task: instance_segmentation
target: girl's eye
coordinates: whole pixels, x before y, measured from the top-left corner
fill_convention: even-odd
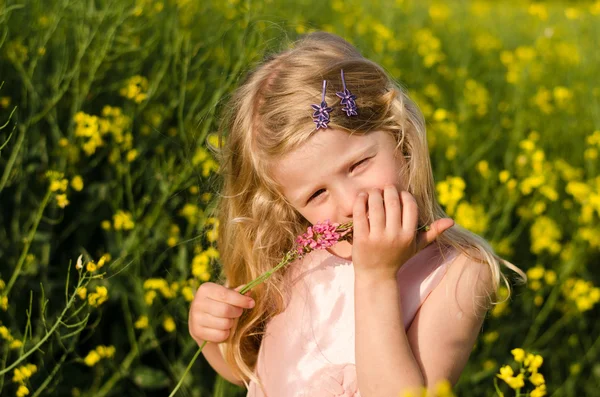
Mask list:
[[[316,198],[322,194],[325,190],[324,189],[320,189],[312,195],[308,200],[308,202],[310,202],[315,198]]]
[[[364,164],[369,160],[372,158],[370,157],[368,158],[366,158],[354,164],[350,169],[351,172],[355,170],[354,169]]]

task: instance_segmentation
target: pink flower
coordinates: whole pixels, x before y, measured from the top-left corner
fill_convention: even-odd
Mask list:
[[[297,255],[301,256],[313,250],[329,248],[339,241],[346,239],[351,235],[351,223],[341,225],[338,223],[332,223],[328,220],[322,223],[321,222],[309,227],[305,233],[297,237],[296,242]]]

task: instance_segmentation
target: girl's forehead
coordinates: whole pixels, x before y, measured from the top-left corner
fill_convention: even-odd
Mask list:
[[[382,131],[375,131],[365,134],[351,134],[345,131],[329,128],[322,130],[318,130],[306,142],[272,162],[273,177],[287,190],[297,184],[307,183],[313,180],[342,168],[348,162],[368,151],[376,150],[382,146],[394,151],[394,139],[388,134]]]

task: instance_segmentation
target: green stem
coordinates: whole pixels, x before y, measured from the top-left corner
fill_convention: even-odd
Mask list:
[[[191,368],[201,352],[204,347],[207,343],[207,341],[204,341],[190,362],[187,367],[175,388],[174,389],[170,394],[169,397],[170,397],[174,396],[177,391],[181,386],[185,377]]]
[[[143,333],[138,344],[138,345],[134,345],[132,349],[125,358],[121,364],[118,371],[115,372],[109,379],[101,388],[97,393],[94,393],[94,397],[103,397],[107,395],[113,388],[116,383],[124,376],[128,375],[130,366],[141,351],[137,346],[143,344],[150,334],[149,334],[148,330]]]
[[[17,265],[6,288],[2,293],[2,296],[7,296],[20,273],[22,267],[24,263],[30,247],[47,204],[52,193],[49,188],[40,206],[33,225],[26,239],[25,246],[18,261]]]
[[[62,321],[65,316],[67,312],[72,306],[75,299],[78,295],[74,292],[70,299],[65,308],[59,316],[52,327],[44,336],[39,342],[24,354],[22,355],[10,365],[0,370],[0,377],[14,368],[22,362],[29,356],[39,349],[52,335],[57,328],[62,324]],[[75,291],[80,287],[83,279],[81,278]]]

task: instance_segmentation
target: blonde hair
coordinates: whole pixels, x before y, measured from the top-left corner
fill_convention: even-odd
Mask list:
[[[327,80],[326,102],[331,106],[340,103],[334,92],[342,91],[340,69],[344,70],[346,84],[357,97],[358,117],[347,117],[337,105],[332,113],[329,127],[360,134],[382,129],[396,137],[397,147],[407,159],[408,190],[417,199],[419,211],[419,225],[428,225],[446,215],[436,200],[434,182],[427,143],[424,118],[416,105],[379,65],[363,57],[356,48],[338,36],[323,32],[315,32],[305,36],[290,48],[266,59],[254,70],[234,93],[227,106],[220,130],[226,137],[220,156],[223,187],[217,210],[220,224],[218,244],[224,277],[228,286],[235,287],[249,282],[277,264],[285,252],[292,248],[295,239],[309,224],[286,200],[272,176],[271,167],[278,158],[306,142],[315,131],[310,104],[320,103],[323,80]],[[287,296],[283,269],[252,291],[257,305],[238,319],[227,342],[221,345],[226,362],[245,383],[250,379],[261,385],[254,372],[263,332],[269,319],[284,310]],[[500,262],[525,277],[521,270],[497,256],[484,239],[456,225],[438,237],[438,244],[454,247],[473,259],[490,267],[495,289],[489,292],[490,304],[495,303],[496,292],[502,280],[510,292],[510,284],[500,270]]]

